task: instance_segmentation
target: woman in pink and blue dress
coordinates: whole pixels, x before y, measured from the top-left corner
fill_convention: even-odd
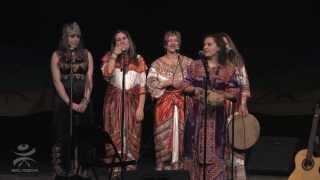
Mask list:
[[[188,132],[186,135],[186,142],[188,142],[185,147],[187,152],[188,162],[189,163],[188,168],[192,180],[201,180],[205,178],[207,180],[226,180],[228,176],[228,146],[226,132],[226,127],[228,115],[228,107],[226,104],[233,100],[239,101],[240,97],[240,84],[237,78],[237,70],[234,65],[229,62],[228,57],[229,59],[227,44],[224,39],[220,34],[214,34],[205,36],[203,43],[203,58],[192,62],[189,68],[187,80],[189,81],[189,86],[184,90],[192,94],[193,103],[188,106]],[[207,117],[207,123],[205,124],[204,116],[205,112],[204,94],[206,73],[206,68],[208,73],[208,90]],[[205,130],[206,127],[206,142],[204,142]],[[204,154],[204,148],[206,148],[206,154]]]

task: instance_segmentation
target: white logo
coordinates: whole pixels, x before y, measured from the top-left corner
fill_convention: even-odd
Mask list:
[[[38,172],[38,170],[35,166],[37,162],[31,156],[35,154],[36,153],[36,149],[35,148],[31,148],[28,144],[19,144],[16,149],[18,151],[13,153],[17,156],[13,161],[13,166],[14,168],[10,171],[15,172]]]

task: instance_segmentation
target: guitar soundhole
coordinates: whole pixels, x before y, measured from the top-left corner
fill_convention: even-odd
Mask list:
[[[314,167],[314,163],[313,159],[307,160],[309,159],[304,159],[302,163],[302,166],[304,170],[310,170]]]

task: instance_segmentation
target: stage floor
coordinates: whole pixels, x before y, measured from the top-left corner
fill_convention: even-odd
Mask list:
[[[3,163],[0,163],[1,168],[0,169],[0,180],[52,180],[52,175],[53,173],[51,165],[48,163],[41,163],[38,167],[38,172],[34,173],[21,173],[19,174],[10,172],[13,170],[9,170],[8,167],[4,167]],[[157,172],[153,171],[153,165],[147,158],[137,167],[140,167],[137,172],[132,174],[143,174],[139,180],[165,180],[179,179],[181,176],[181,172],[171,171]],[[248,172],[248,180],[287,180],[288,175],[267,173],[254,173]],[[98,175],[99,180],[108,180],[107,176],[105,169],[101,168],[95,168]],[[137,178],[131,178],[135,176],[129,174],[124,180],[138,180]],[[93,177],[92,180],[96,180]]]
[[[19,175],[5,174],[0,174],[0,180],[52,180],[52,177],[49,175],[51,174],[42,174],[34,176]],[[287,180],[288,177],[284,176],[279,176],[261,175],[249,175],[248,178],[248,180]],[[107,179],[103,176],[99,176],[99,179],[103,180]],[[92,180],[94,180],[93,178]],[[149,180],[151,180],[150,178]]]
[[[24,117],[17,117],[13,118],[3,117],[1,122],[0,133],[1,148],[0,149],[0,180],[49,180],[52,172],[50,165],[51,157],[51,147],[52,143],[51,138],[51,113],[45,112]],[[310,129],[312,117],[308,116],[298,117],[274,117],[257,115],[261,126],[261,137],[259,142],[264,142],[260,145],[256,145],[252,150],[248,151],[248,157],[253,157],[247,161],[248,170],[259,171],[262,172],[252,172],[248,171],[248,180],[283,180],[288,178],[288,170],[292,164],[294,159],[293,155],[289,155],[285,156],[286,152],[293,153],[297,150],[301,149],[306,146]],[[20,145],[30,145],[29,151],[35,148],[36,152],[30,157],[36,160],[39,165],[39,173],[36,175],[19,175],[11,173],[13,161],[20,157],[14,155]],[[141,159],[139,163],[140,171],[147,172],[151,172],[154,166],[154,147],[152,127],[152,121],[145,121],[142,134],[141,155]],[[299,146],[295,147],[291,142],[289,137],[295,138],[299,142]],[[270,135],[272,141],[262,141],[267,139]],[[277,160],[277,163],[270,163],[270,160]],[[273,164],[279,164],[278,170]],[[276,174],[269,171],[277,171],[280,172]],[[277,158],[280,154],[282,158]],[[261,157],[266,157],[266,160]],[[106,179],[102,177],[99,179]],[[256,162],[261,162],[260,164]]]

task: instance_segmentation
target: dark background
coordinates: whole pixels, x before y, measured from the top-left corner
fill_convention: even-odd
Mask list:
[[[162,40],[164,32],[171,29],[178,29],[182,35],[182,53],[193,58],[197,58],[197,52],[201,48],[203,36],[208,33],[225,32],[231,36],[245,59],[251,83],[253,88],[266,86],[276,89],[280,87],[282,82],[277,81],[285,73],[296,74],[293,78],[300,77],[300,74],[316,69],[320,64],[319,60],[320,40],[319,22],[320,18],[319,3],[311,0],[297,1],[236,1],[171,1],[167,0],[133,1],[71,1],[11,1],[1,5],[0,18],[0,46],[3,56],[1,60],[1,71],[8,75],[0,77],[2,82],[6,82],[6,89],[18,87],[30,88],[37,79],[32,79],[28,82],[13,82],[7,80],[15,70],[10,68],[15,67],[37,69],[44,74],[39,74],[39,79],[45,79],[43,86],[51,87],[49,63],[52,52],[57,48],[61,33],[63,24],[72,21],[77,21],[81,27],[85,46],[93,54],[95,65],[93,100],[95,105],[95,118],[99,124],[101,120],[101,110],[105,86],[99,69],[101,56],[108,50],[112,34],[119,29],[124,29],[129,31],[136,45],[138,53],[143,54],[149,66],[154,59],[163,54]],[[5,154],[12,151],[16,143],[25,142],[32,143],[39,148],[41,161],[49,161],[50,157],[48,153],[51,144],[50,133],[51,112],[46,112],[20,117],[1,117],[1,130],[0,137],[2,141],[2,159],[8,158]],[[255,114],[259,117],[262,128],[261,135],[270,136],[292,136],[301,138],[301,144],[305,145],[307,140],[311,123],[311,115],[295,117],[288,116],[282,117],[267,116],[262,114]],[[302,83],[301,91],[320,86],[317,74],[310,77],[298,78],[296,84]],[[145,129],[152,129],[152,102],[148,98],[146,108],[146,114]],[[152,139],[148,130],[144,132],[143,148],[144,152],[152,151]],[[310,84],[306,88],[304,84]]]

